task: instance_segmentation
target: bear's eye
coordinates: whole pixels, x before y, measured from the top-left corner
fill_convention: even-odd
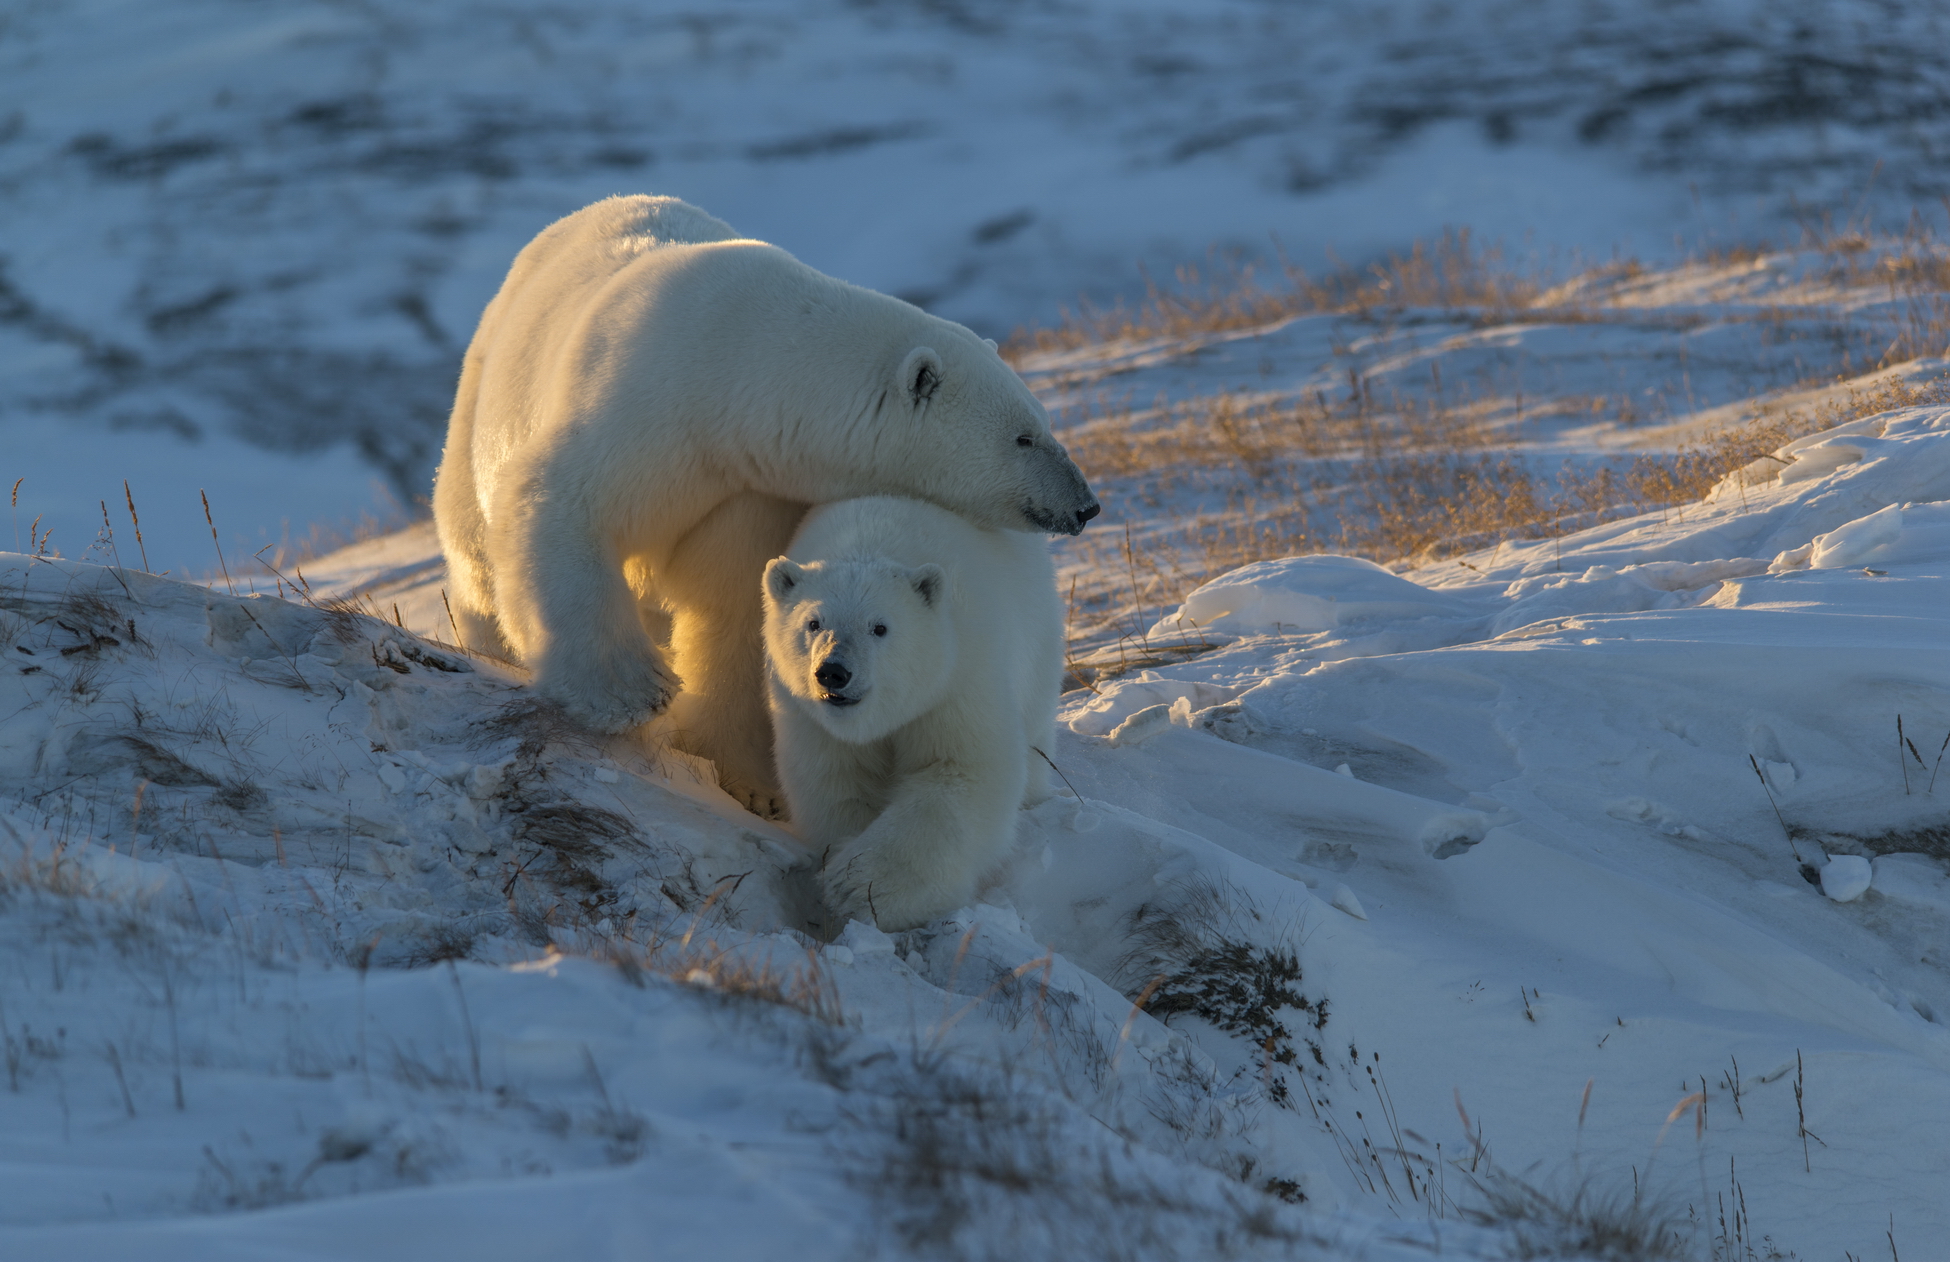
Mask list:
[[[872,633],[878,637],[884,637],[887,633],[887,627],[883,624],[875,623],[872,628]]]
[[[809,633],[815,633],[819,632],[821,624],[816,618],[807,622],[807,629]]]
[[[1034,446],[1034,438],[1029,434],[1019,435],[1015,442],[1017,446],[1026,448]]]

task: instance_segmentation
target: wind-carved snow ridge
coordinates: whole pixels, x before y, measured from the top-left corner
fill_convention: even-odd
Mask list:
[[[1826,1044],[1827,1074],[1864,1075],[1847,1094],[1883,1121],[1829,1114],[1851,1154],[1927,1148],[1927,1129],[1871,1099],[1868,1080],[1927,1095],[1932,1118],[1950,1109],[1950,1039],[1941,1024],[1950,996],[1950,966],[1939,945],[1950,926],[1950,779],[1939,776],[1950,715],[1950,409],[1914,408],[1862,419],[1794,442],[1727,478],[1704,503],[1600,525],[1556,540],[1510,543],[1396,574],[1351,558],[1311,557],[1256,563],[1197,588],[1147,636],[1207,649],[1189,661],[1102,681],[1065,712],[1083,742],[1070,774],[1082,789],[1192,830],[1310,888],[1336,909],[1389,927],[1390,946],[1458,978],[1460,942],[1492,942],[1527,1026],[1557,1025],[1568,1002],[1588,1041],[1526,1064],[1569,1099],[1582,1073],[1614,1088],[1634,1076],[1618,1056],[1734,1058],[1702,1083],[1716,1127],[1741,1127],[1709,1148],[1737,1158],[1749,1204],[1782,1246],[1844,1237],[1797,1206],[1786,1161],[1733,1100],[1761,1046]],[[1421,1056],[1425,1109],[1470,1055],[1506,1055],[1501,1035],[1476,1044],[1445,1016],[1444,1055]],[[1336,1019],[1383,1021],[1405,1034],[1431,1008],[1404,1002],[1401,977],[1387,977],[1384,1000],[1357,1013],[1338,985]],[[1912,1182],[1875,1196],[1932,1225],[1943,1221]],[[1536,982],[1510,984],[1527,959],[1530,975],[1580,979],[1563,998]],[[1477,1004],[1481,982],[1468,980],[1438,1007]],[[1440,917],[1441,928],[1409,929],[1417,916]],[[1246,748],[1220,755],[1207,736]]]

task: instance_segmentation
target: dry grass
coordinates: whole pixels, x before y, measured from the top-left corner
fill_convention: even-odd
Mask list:
[[[976,1261],[1049,1257],[1104,1259],[1108,1262],[1310,1256],[1326,1248],[1271,1194],[1235,1185],[1200,1186],[1180,1176],[1162,1179],[1156,1159],[1064,1100],[1048,1095],[1006,1061],[998,1067],[920,1054],[898,1068],[893,1082],[871,1095],[858,1091],[844,1109],[832,1153],[845,1176],[880,1202],[875,1226],[886,1238],[868,1241],[869,1252]]]
[[[1274,270],[1218,255],[1206,270],[1181,267],[1168,288],[1147,278],[1143,301],[1101,308],[1085,303],[1065,312],[1054,327],[1016,330],[1002,350],[1012,362],[1031,352],[1065,350],[1107,342],[1189,338],[1226,331],[1266,327],[1297,315],[1391,311],[1414,307],[1473,308],[1510,313],[1532,305],[1546,290],[1549,276],[1542,266],[1521,266],[1506,258],[1498,247],[1484,247],[1467,229],[1449,232],[1433,243],[1417,242],[1410,251],[1360,269],[1346,268],[1318,278],[1287,262]],[[1633,264],[1620,264],[1603,272],[1637,267]]]
[[[565,944],[568,952],[606,961],[639,985],[646,976],[656,976],[693,988],[741,1000],[753,1000],[787,1008],[831,1026],[844,1024],[844,1014],[838,990],[811,948],[805,949],[804,958],[781,962],[774,948],[752,944],[726,946],[709,937],[697,937],[697,930],[724,888],[723,884],[697,913],[677,921],[646,929],[634,918],[620,931],[604,934],[589,932],[572,936]]]
[[[58,842],[48,851],[42,852],[19,837],[8,824],[7,833],[18,848],[13,856],[0,862],[0,899],[10,899],[24,895],[47,895],[62,899],[87,898],[97,895],[99,883],[92,869],[76,860],[67,842]]]
[[[267,574],[282,578],[281,571],[288,571],[356,544],[395,533],[425,518],[430,506],[418,496],[411,506],[400,503],[383,484],[374,482],[374,506],[361,509],[356,516],[335,521],[309,523],[304,535],[293,535],[289,522],[285,523],[277,540],[258,549],[253,555],[257,568]],[[240,565],[239,574],[250,572],[250,561]]]
[[[1553,1259],[1573,1257],[1601,1262],[1682,1262],[1693,1257],[1688,1219],[1673,1206],[1649,1198],[1637,1190],[1606,1189],[1590,1181],[1576,1182],[1564,1191],[1546,1190],[1504,1171],[1494,1169],[1474,1179],[1483,1203],[1464,1212],[1469,1220],[1507,1233],[1509,1256],[1515,1259]]]
[[[1014,364],[1033,353],[1066,351],[1110,342],[1199,341],[1223,333],[1267,328],[1297,316],[1328,314],[1384,319],[1418,308],[1468,313],[1473,323],[1644,321],[1660,317],[1642,307],[1611,308],[1609,295],[1649,272],[1637,259],[1617,259],[1564,276],[1545,259],[1516,260],[1462,228],[1362,268],[1344,268],[1317,277],[1283,259],[1275,268],[1216,253],[1207,268],[1181,267],[1168,287],[1145,276],[1145,296],[1139,302],[1065,309],[1052,327],[1016,329],[1001,351]],[[1816,286],[1729,318],[1767,323],[1790,319],[1832,299],[1837,291],[1886,285],[1891,301],[1909,300],[1913,308],[1899,321],[1903,331],[1876,367],[1942,352],[1950,342],[1950,250],[1918,219],[1899,235],[1877,235],[1859,227],[1809,227],[1797,244],[1778,247],[1765,242],[1697,248],[1677,269],[1737,270],[1783,254],[1814,256]],[[1663,319],[1697,323],[1705,317],[1681,313]]]
[[[1496,431],[1489,423],[1500,407],[1490,399],[1452,407],[1426,399],[1391,399],[1386,407],[1374,405],[1357,384],[1347,400],[1330,400],[1321,392],[1306,400],[1225,390],[1142,411],[1114,407],[1094,416],[1086,405],[1084,423],[1063,435],[1072,457],[1094,477],[1182,477],[1201,469],[1236,468],[1263,479],[1281,458],[1289,456],[1378,458],[1402,450],[1475,450],[1497,442]]]
[[[1950,378],[1877,380],[1852,386],[1842,379],[1944,353],[1950,342],[1950,251],[1920,230],[1895,238],[1831,231],[1804,239],[1790,297],[1729,310],[1724,319],[1754,323],[1767,344],[1805,346],[1840,372],[1826,388],[1803,382],[1801,406],[1763,402],[1738,423],[1670,450],[1548,467],[1522,450],[1524,430],[1541,420],[1632,426],[1650,418],[1630,395],[1529,397],[1443,385],[1436,363],[1431,390],[1406,395],[1349,371],[1346,389],[1295,394],[1237,388],[1147,406],[1071,396],[1080,418],[1063,435],[1074,457],[1139,531],[1135,547],[1120,536],[1086,537],[1074,545],[1073,637],[1084,646],[1075,677],[1167,660],[1185,647],[1148,645],[1143,630],[1194,586],[1223,571],[1258,560],[1330,551],[1390,562],[1428,562],[1512,541],[1559,537],[1606,520],[1694,504],[1730,472],[1807,433],[1894,408],[1950,402]],[[1558,285],[1457,233],[1368,269],[1316,281],[1288,267],[1282,284],[1270,284],[1250,268],[1221,269],[1214,281],[1186,271],[1170,291],[1152,284],[1138,306],[1079,310],[1055,328],[1018,333],[1009,348],[1017,357],[1114,341],[1175,340],[1192,349],[1210,335],[1267,328],[1297,314],[1328,312],[1389,320],[1408,308],[1441,308],[1469,323],[1661,318],[1656,308],[1606,305],[1646,273],[1634,263],[1615,263]],[[1765,245],[1702,254],[1687,266],[1737,270],[1783,253]],[[1868,315],[1850,313],[1872,299],[1880,304]]]
[[[1121,536],[1089,541],[1077,551],[1097,580],[1072,598],[1081,619],[1132,602],[1147,615],[1161,615],[1209,577],[1259,560],[1332,551],[1382,562],[1441,560],[1511,541],[1558,537],[1603,521],[1696,503],[1727,474],[1800,436],[1895,408],[1950,402],[1950,376],[1919,382],[1897,379],[1845,390],[1841,396],[1802,410],[1772,410],[1671,453],[1643,454],[1593,467],[1565,466],[1551,475],[1517,453],[1434,447],[1395,455],[1358,456],[1303,465],[1263,447],[1214,459],[1208,469],[1237,482],[1226,511],[1196,515],[1181,529],[1128,550]],[[1192,465],[1183,458],[1163,466],[1178,478]],[[1231,440],[1220,435],[1212,447],[1225,450]],[[1143,628],[1123,627],[1133,637]]]

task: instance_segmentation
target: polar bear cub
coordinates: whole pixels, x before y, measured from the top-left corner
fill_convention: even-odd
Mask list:
[[[1063,618],[1047,543],[1031,534],[983,528],[939,507],[907,498],[872,497],[827,504],[808,513],[785,556],[772,561],[764,572],[765,635],[778,771],[798,836],[823,856],[826,900],[834,913],[892,930],[911,928],[969,902],[980,879],[1014,843],[1017,809],[1048,798],[1047,763],[1061,682]]]

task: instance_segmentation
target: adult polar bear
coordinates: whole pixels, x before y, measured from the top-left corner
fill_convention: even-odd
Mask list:
[[[530,666],[536,688],[589,728],[622,732],[670,708],[673,742],[715,761],[726,789],[761,812],[778,801],[765,698],[760,574],[785,549],[807,505],[871,495],[903,495],[931,501],[990,529],[1076,534],[1099,511],[1095,496],[1050,429],[1044,409],[983,338],[904,302],[830,278],[675,198],[632,196],[603,200],[553,224],[522,250],[483,316],[465,359],[433,501],[459,631],[468,646]],[[675,670],[655,642],[667,627]]]

